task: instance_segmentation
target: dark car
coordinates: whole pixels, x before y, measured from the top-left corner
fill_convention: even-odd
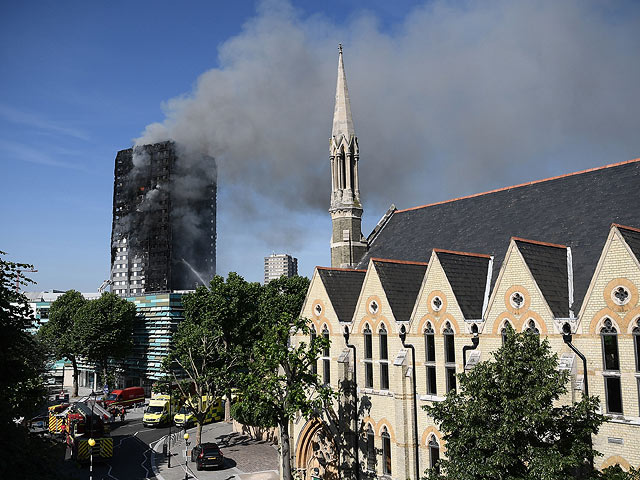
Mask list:
[[[216,443],[203,443],[198,445],[197,445],[192,449],[191,456],[191,460],[196,463],[196,469],[201,470],[204,468],[213,466],[220,467],[224,465],[224,457],[219,447]]]

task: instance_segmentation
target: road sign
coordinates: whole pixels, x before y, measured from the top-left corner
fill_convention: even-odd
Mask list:
[[[103,392],[106,396],[109,392],[109,388],[107,384],[106,383],[103,387]]]

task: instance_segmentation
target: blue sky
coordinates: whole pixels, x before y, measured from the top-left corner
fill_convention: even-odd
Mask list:
[[[328,151],[338,41],[345,43],[345,61],[355,123],[362,151],[361,188],[365,204],[364,233],[369,232],[392,201],[402,208],[639,157],[640,69],[638,65],[640,10],[636,2],[615,2],[615,8],[599,2],[410,2],[366,1],[274,2],[56,2],[4,3],[0,10],[0,166],[1,175],[0,247],[11,259],[35,264],[37,289],[76,289],[93,292],[108,275],[114,157],[118,150],[130,147],[135,138],[155,139],[159,133],[182,138],[207,138],[206,153],[215,153],[221,163],[218,234],[218,273],[235,270],[250,280],[261,280],[263,257],[273,251],[287,251],[299,257],[301,274],[310,275],[314,266],[329,264]],[[242,127],[227,131],[222,127],[235,124]]]

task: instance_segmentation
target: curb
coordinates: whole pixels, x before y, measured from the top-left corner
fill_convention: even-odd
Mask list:
[[[162,445],[167,437],[167,434],[156,441],[155,445],[151,449],[151,456],[150,461],[152,470],[155,477],[159,480],[166,480],[159,472],[156,462],[156,454],[160,454],[160,451],[156,451],[157,445]]]

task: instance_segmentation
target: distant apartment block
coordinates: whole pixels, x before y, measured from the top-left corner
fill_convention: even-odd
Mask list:
[[[294,276],[298,274],[298,260],[290,255],[288,254],[275,254],[275,253],[264,258],[264,284],[268,284],[271,280],[279,278],[282,276]]]

